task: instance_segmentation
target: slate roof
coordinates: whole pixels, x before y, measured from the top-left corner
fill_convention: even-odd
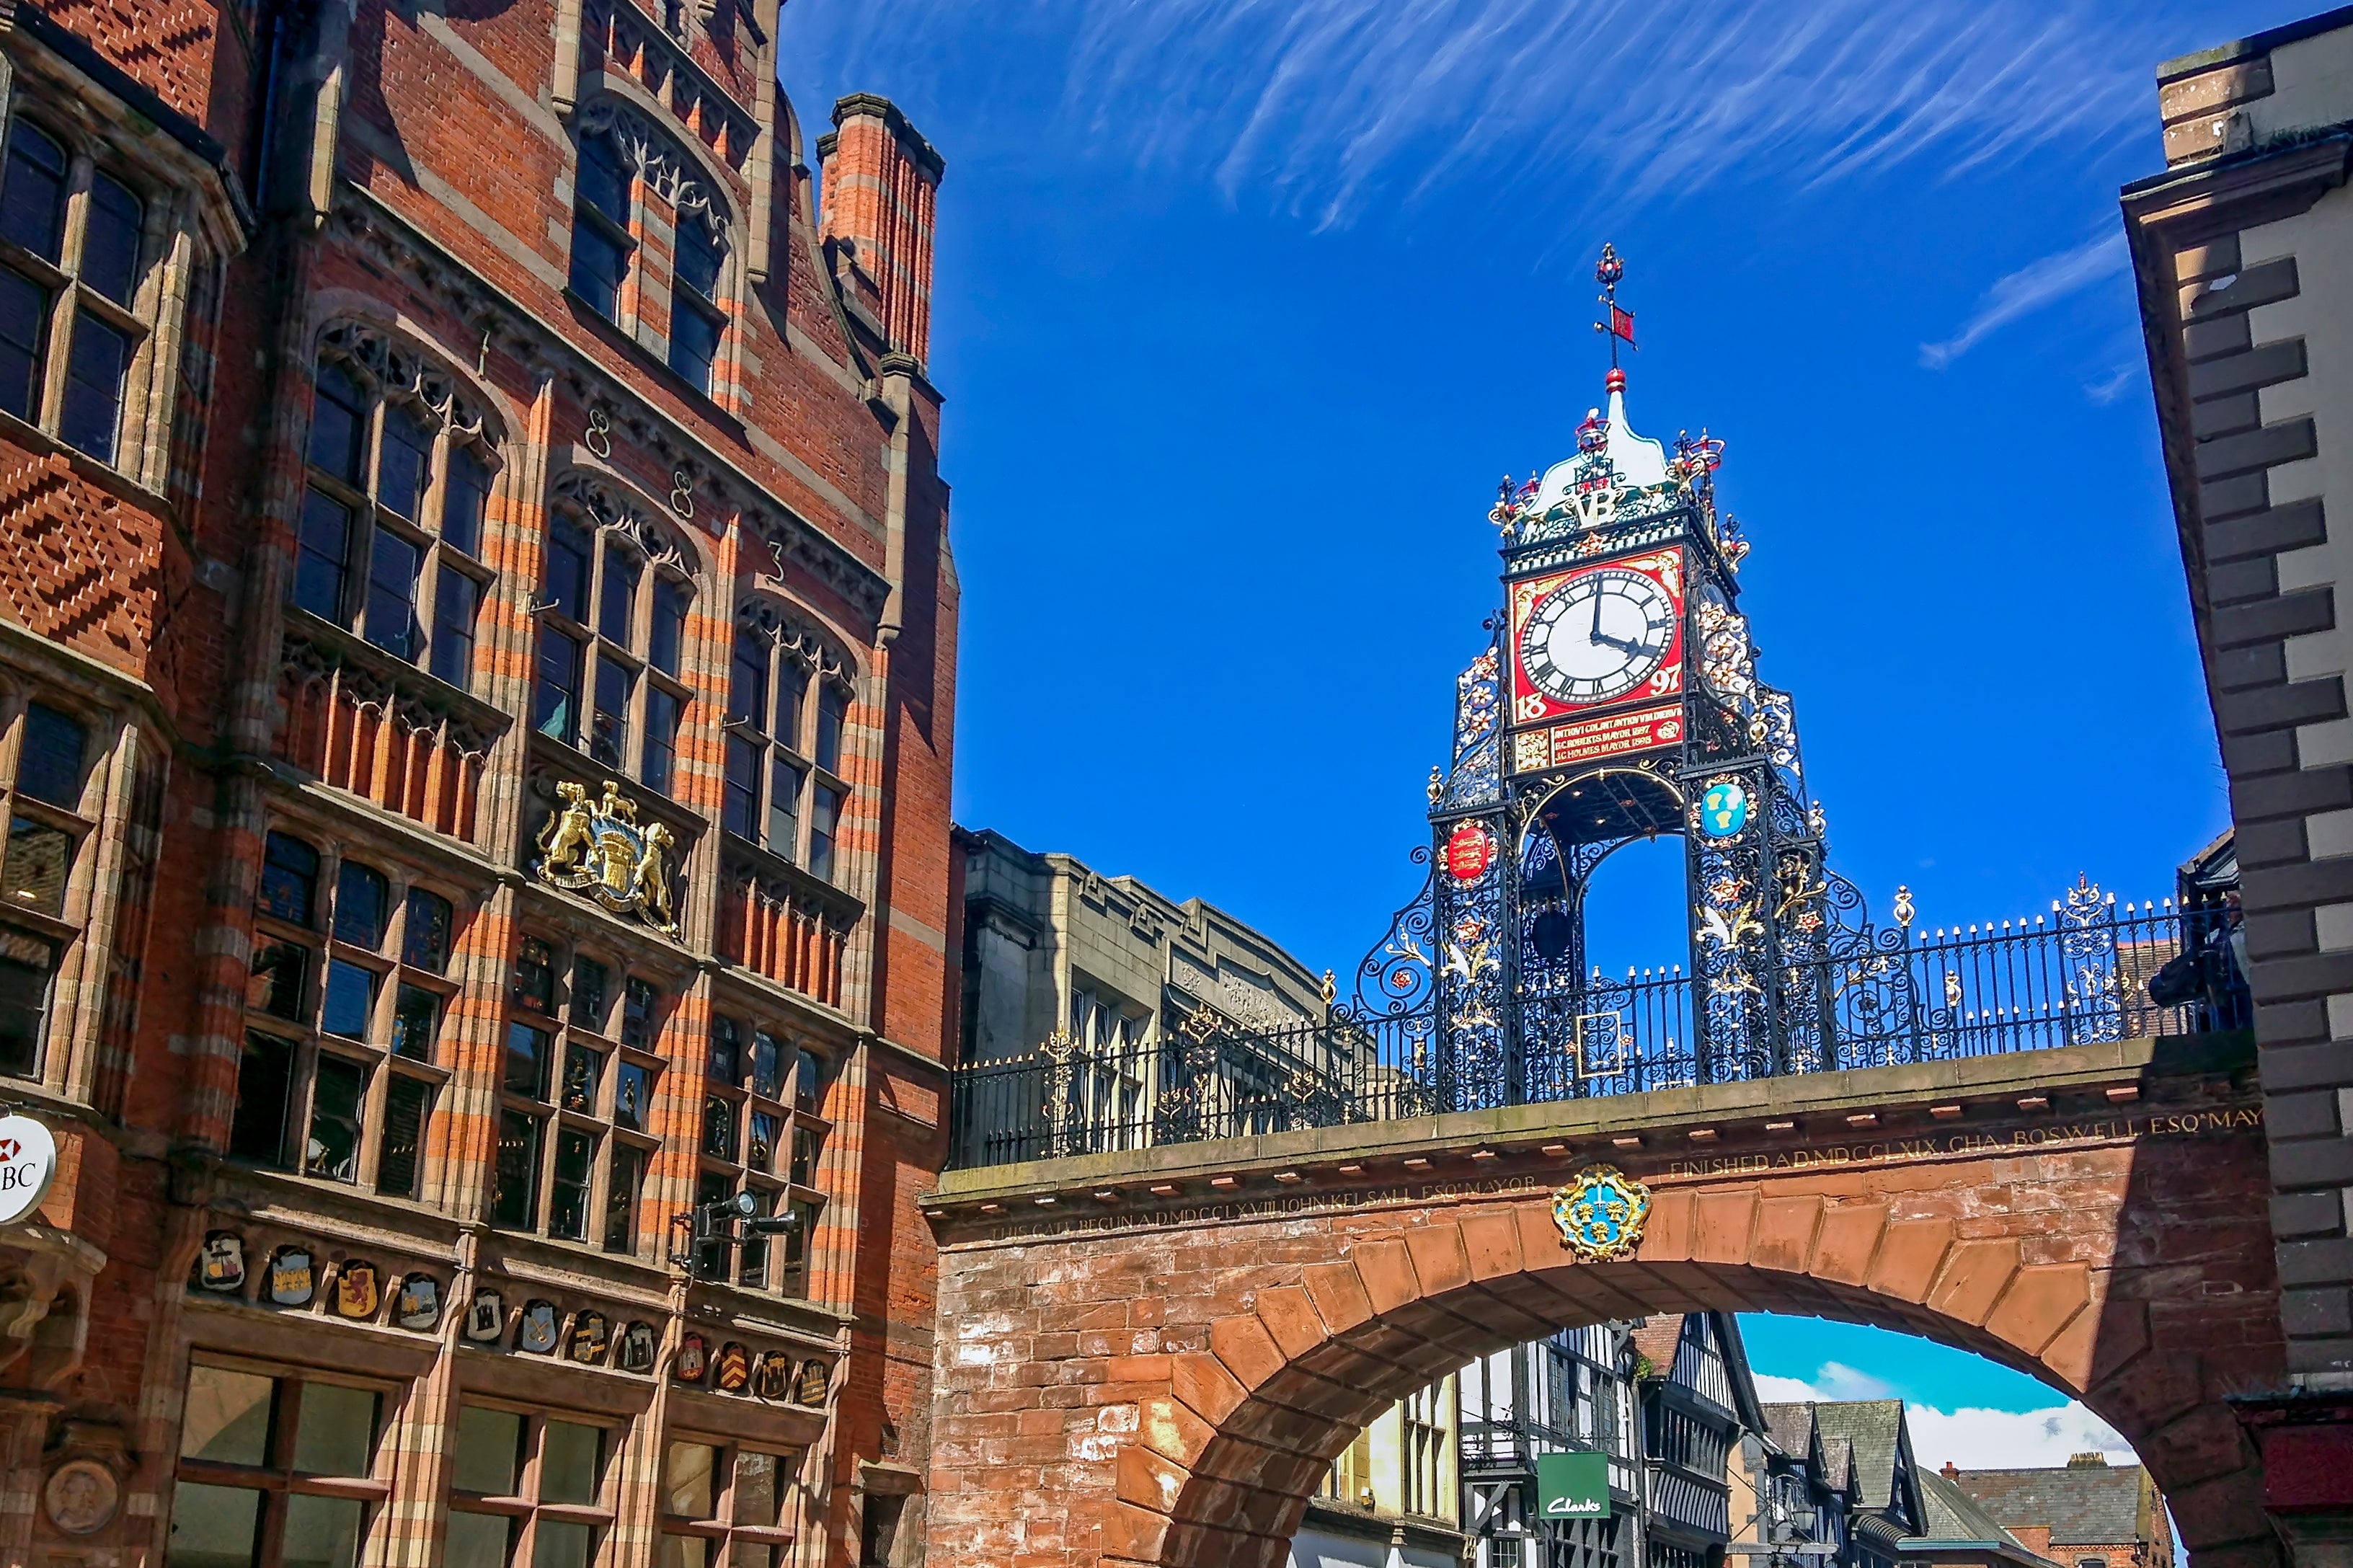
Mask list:
[[[1852,1447],[1862,1507],[1873,1510],[1887,1509],[1893,1500],[1895,1464],[1904,1421],[1904,1408],[1901,1400],[1883,1400],[1817,1403],[1814,1407],[1815,1418],[1825,1438],[1841,1437]]]
[[[1990,1542],[2032,1557],[2036,1556],[1955,1482],[1934,1471],[1923,1471],[1918,1478],[1926,1520],[1918,1538],[1930,1541]]]
[[[1962,1471],[1957,1478],[1959,1486],[2001,1524],[2013,1528],[2049,1525],[2052,1545],[2120,1543],[2142,1539],[2145,1472],[2138,1465],[2084,1465],[2058,1468]]]
[[[1763,1404],[1760,1410],[1767,1426],[1767,1436],[1786,1454],[1803,1461],[1810,1453],[1814,1424],[1812,1405],[1805,1403]]]

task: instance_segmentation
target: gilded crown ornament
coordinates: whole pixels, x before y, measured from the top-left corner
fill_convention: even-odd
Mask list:
[[[555,784],[559,805],[550,813],[535,842],[541,853],[532,873],[547,885],[587,894],[614,913],[632,914],[665,936],[679,934],[670,889],[675,872],[675,838],[668,826],[659,822],[639,825],[637,802],[620,795],[616,782],[607,780],[598,799],[590,800],[586,786],[565,780]]]
[[[1552,1213],[1566,1247],[1583,1262],[1616,1261],[1631,1258],[1639,1246],[1652,1203],[1648,1186],[1612,1165],[1598,1163],[1583,1169],[1553,1194]]]

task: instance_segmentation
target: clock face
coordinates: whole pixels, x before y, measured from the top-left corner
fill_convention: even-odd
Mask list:
[[[1607,568],[1573,577],[1535,606],[1524,624],[1518,652],[1528,679],[1539,691],[1560,704],[1587,705],[1611,700],[1633,692],[1659,670],[1675,639],[1677,606],[1666,590],[1652,577],[1626,569]]]

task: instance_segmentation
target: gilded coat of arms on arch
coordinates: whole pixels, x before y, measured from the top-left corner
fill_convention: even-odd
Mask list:
[[[1652,1202],[1649,1187],[1612,1165],[1596,1163],[1586,1167],[1554,1193],[1552,1213],[1566,1245],[1581,1261],[1611,1261],[1631,1258],[1639,1245]]]
[[[615,913],[634,913],[648,925],[667,935],[678,935],[671,888],[676,870],[675,837],[659,822],[638,824],[637,802],[620,795],[615,782],[607,780],[600,797],[592,801],[585,786],[566,780],[555,784],[558,801],[535,840],[540,855],[533,874],[552,886],[586,893]]]

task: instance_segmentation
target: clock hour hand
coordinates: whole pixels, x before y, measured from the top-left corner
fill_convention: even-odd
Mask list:
[[[1630,655],[1646,656],[1655,651],[1646,643],[1636,640],[1622,639],[1601,633],[1597,630],[1589,639],[1598,645],[1609,647]]]

